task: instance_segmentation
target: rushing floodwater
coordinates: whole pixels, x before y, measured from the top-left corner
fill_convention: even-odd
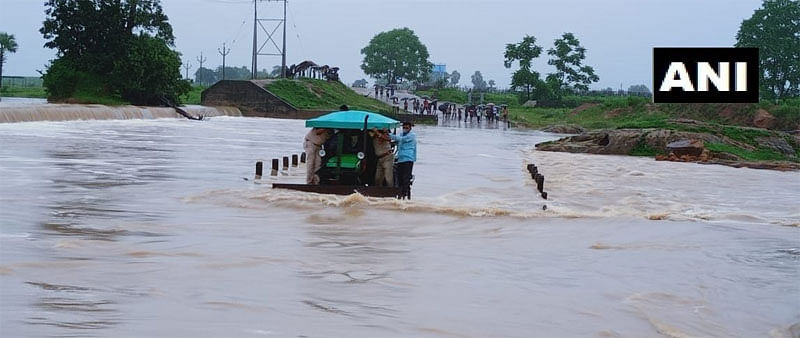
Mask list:
[[[444,127],[417,126],[419,149],[413,202],[271,190],[270,182],[302,182],[304,167],[253,182],[254,162],[301,152],[304,121],[230,117],[216,117],[201,122],[178,119],[4,123],[0,125],[0,337],[743,337],[790,337],[800,329],[800,173],[659,162],[644,158],[536,152],[532,145],[558,136],[539,132],[453,123]],[[540,199],[524,165],[535,162],[546,178],[547,201]]]

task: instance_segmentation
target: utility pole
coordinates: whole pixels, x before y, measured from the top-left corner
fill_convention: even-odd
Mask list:
[[[286,20],[287,0],[253,0],[254,4],[254,16],[253,39],[252,70],[252,77],[254,80],[257,76],[257,57],[260,55],[281,56],[281,77],[286,78]],[[257,6],[258,1],[274,2],[283,2],[283,18],[272,18],[258,19]],[[282,47],[278,46],[273,37],[276,32],[282,26],[283,30]],[[259,25],[266,35],[266,39],[259,48],[258,44],[258,29]],[[270,41],[274,48],[273,52],[269,53],[261,52]],[[273,29],[269,32],[262,22],[269,22],[276,23]],[[269,49],[273,49],[271,46]]]
[[[223,59],[222,68],[222,80],[225,80],[225,60],[230,51],[230,48],[226,49],[226,45],[224,42],[223,45],[222,50],[218,49],[219,54],[222,55]]]
[[[199,71],[203,69],[203,64],[206,60],[205,56],[204,58],[202,51],[200,57],[197,58],[197,60],[199,63]],[[202,81],[200,84],[203,85]]]
[[[189,70],[192,66],[191,63],[186,63],[185,65],[184,63],[184,67],[186,71],[186,78],[187,80],[190,79],[189,76]]]

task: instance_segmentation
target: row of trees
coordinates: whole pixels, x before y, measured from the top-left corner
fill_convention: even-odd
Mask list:
[[[587,90],[589,84],[599,81],[599,77],[594,72],[593,67],[583,64],[586,54],[586,49],[580,45],[579,40],[571,33],[564,33],[561,38],[555,40],[553,48],[548,49],[547,53],[552,57],[547,63],[554,66],[556,71],[547,75],[545,79],[542,79],[540,73],[532,69],[532,60],[540,56],[543,47],[537,45],[535,37],[526,35],[520,43],[506,45],[504,67],[511,68],[516,61],[520,68],[513,73],[511,84],[513,90],[521,90],[523,94],[522,101],[530,100],[532,93],[537,99],[552,100],[558,100],[562,95]]]
[[[225,67],[219,66],[215,69],[211,69],[203,67],[196,70],[194,74],[195,78],[195,83],[206,86],[211,85],[221,80],[248,80],[252,78],[252,73],[250,69],[244,66],[240,67],[235,67],[227,66]],[[263,69],[257,72],[257,78],[276,78],[280,76],[281,66],[274,66],[272,70],[270,71]]]
[[[552,57],[547,63],[556,67],[556,72],[549,74],[546,80],[542,80],[539,73],[531,69],[531,61],[542,53],[542,47],[536,45],[536,38],[528,35],[519,44],[507,44],[504,65],[509,69],[515,61],[519,63],[519,68],[512,77],[512,89],[520,89],[528,100],[533,92],[538,97],[544,96],[551,97],[573,90],[587,90],[589,84],[599,80],[592,67],[582,64],[586,51],[572,33],[566,33],[559,39],[555,40],[554,47],[547,51]],[[428,60],[429,54],[425,45],[421,43],[415,33],[407,27],[377,34],[360,52],[365,56],[360,67],[366,74],[376,79],[378,83],[396,84],[404,82],[424,83],[429,86],[443,87],[448,84],[456,86],[460,79],[460,74],[456,70],[451,74],[437,74],[436,78],[431,79],[432,63]],[[495,84],[494,80],[485,81],[479,70],[470,77],[474,90],[485,90],[494,88]]]

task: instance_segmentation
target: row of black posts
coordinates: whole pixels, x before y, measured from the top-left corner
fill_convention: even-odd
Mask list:
[[[526,169],[530,172],[532,179],[536,182],[537,186],[537,190],[541,193],[542,198],[546,200],[547,198],[547,192],[543,191],[544,177],[541,173],[538,172],[538,168],[533,164],[528,164]]]
[[[306,155],[304,151],[300,155],[294,154],[291,155],[291,167],[298,167],[298,158],[300,163],[306,163]],[[272,163],[271,176],[277,176],[279,168],[280,160],[276,158],[272,159]],[[261,179],[263,172],[263,165],[262,161],[257,161],[256,164],[255,179]],[[283,168],[284,172],[289,169],[290,156],[282,156]]]

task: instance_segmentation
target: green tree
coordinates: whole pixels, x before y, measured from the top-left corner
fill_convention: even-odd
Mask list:
[[[281,75],[282,66],[278,65],[274,66],[271,72],[269,73],[268,77],[271,78],[279,78]]]
[[[471,77],[471,81],[473,85],[473,89],[477,91],[484,91],[487,87],[487,83],[483,79],[482,75],[480,71],[475,71],[475,72]]]
[[[361,88],[366,88],[366,87],[368,83],[366,79],[359,79],[361,80],[356,80],[352,85],[352,87]]]
[[[457,71],[455,70],[451,73],[450,78],[450,82],[453,87],[456,87],[460,79],[460,73]]]
[[[554,48],[548,49],[548,55],[555,57],[548,60],[548,64],[555,66],[557,71],[549,75],[558,80],[562,87],[569,87],[584,91],[588,90],[588,84],[599,81],[599,77],[595,75],[593,67],[581,64],[585,58],[586,49],[580,45],[579,40],[571,33],[563,33],[562,38],[554,40]]]
[[[630,85],[627,91],[631,93],[636,93],[644,95],[651,95],[651,91],[650,90],[646,85],[643,84],[639,85]]]
[[[421,82],[427,80],[432,69],[432,64],[429,60],[429,54],[425,45],[421,43],[413,31],[408,28],[403,28],[380,33],[373,37],[367,46],[360,50],[364,57],[361,67],[365,74],[369,75],[376,79],[384,79],[391,85],[406,80]]]
[[[204,85],[210,85],[216,83],[218,80],[217,74],[213,70],[203,67],[196,70],[195,75],[195,79],[199,84]]]
[[[510,69],[517,60],[520,68],[512,74],[511,89],[516,90],[522,89],[525,97],[521,101],[525,102],[529,100],[532,92],[535,88],[547,85],[540,79],[540,75],[538,72],[531,70],[531,62],[541,54],[542,48],[536,44],[536,37],[526,35],[520,43],[516,44],[507,44],[504,56],[504,66]]]
[[[225,80],[248,80],[252,78],[252,72],[246,66],[238,67],[225,66]],[[219,66],[216,71],[218,79],[222,80],[222,76],[223,70],[222,66]]]
[[[494,88],[496,83],[494,80],[489,80],[488,83],[488,87],[490,91],[492,91],[496,89]]]
[[[128,49],[125,56],[117,60],[113,71],[110,75],[110,84],[120,92],[122,97],[132,102],[142,102],[152,104],[160,103],[160,97],[164,96],[172,102],[178,102],[177,93],[185,94],[191,90],[190,83],[182,78],[180,72],[181,63],[179,54],[171,49],[158,38],[145,35],[135,37],[128,45]]]
[[[44,46],[58,50],[57,57],[53,62],[45,75],[47,88],[51,95],[56,92],[68,96],[72,93],[64,93],[61,87],[69,87],[70,74],[80,81],[95,81],[94,87],[102,88],[106,96],[119,96],[136,104],[159,104],[158,97],[176,98],[188,91],[188,83],[181,79],[179,54],[171,50],[174,40],[172,29],[163,11],[159,0],[46,0],[46,18],[40,31],[47,41]],[[147,76],[152,81],[164,81],[145,85],[133,74],[143,74],[145,70],[162,73]],[[175,69],[159,69],[153,65],[175,67]],[[139,90],[160,90],[144,95]],[[68,70],[63,67],[73,68]]]
[[[743,21],[736,35],[736,47],[759,47],[760,71],[760,82],[762,98],[770,99],[777,98],[785,98],[800,95],[800,51],[800,2],[793,0],[764,0],[761,8],[756,10],[750,18]]]
[[[2,83],[3,65],[6,61],[6,52],[11,53],[15,53],[18,47],[13,34],[8,34],[5,32],[0,32],[0,87],[2,87]]]

